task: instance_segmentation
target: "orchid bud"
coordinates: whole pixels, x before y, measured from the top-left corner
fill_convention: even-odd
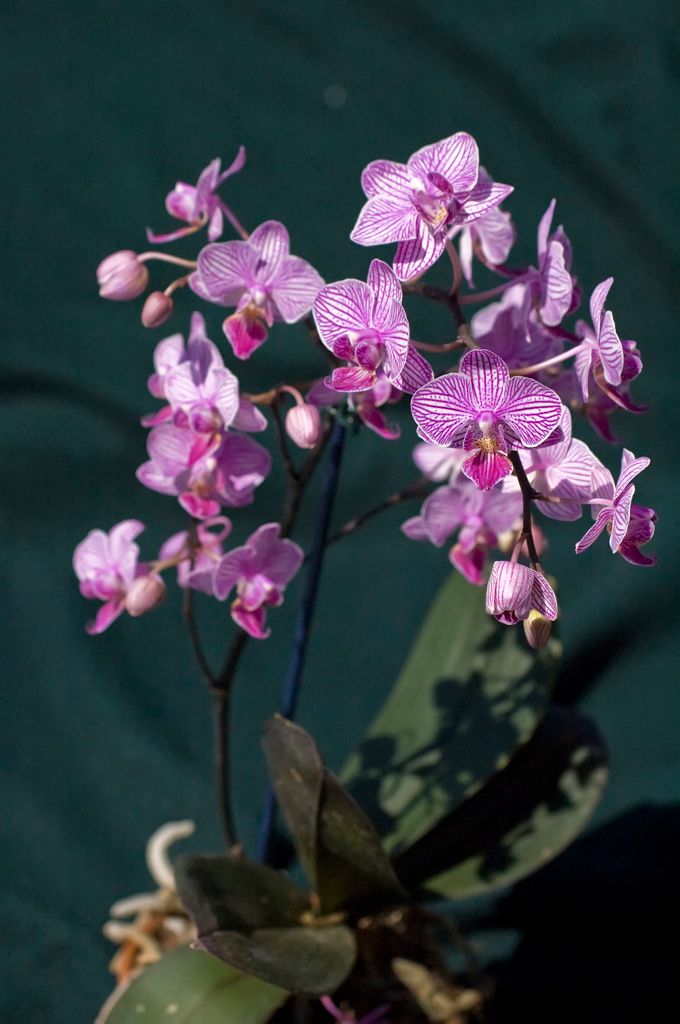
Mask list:
[[[546,646],[552,634],[552,622],[535,609],[532,609],[523,624],[525,637],[530,647],[534,649],[540,649]]]
[[[138,254],[130,250],[122,250],[112,254],[104,259],[97,268],[97,278],[100,296],[113,301],[126,301],[136,298],[144,292],[149,282],[149,276],[148,271],[144,263],[140,261]]]
[[[501,623],[509,625],[528,618],[531,614],[536,612],[543,615],[546,619],[556,620],[558,612],[556,597],[550,585],[541,573],[518,562],[506,561],[496,561],[493,565],[487,587],[486,600],[486,611],[496,617]]]
[[[171,297],[160,291],[153,291],[147,298],[142,309],[141,318],[142,324],[147,328],[152,329],[160,326],[167,321],[172,314],[174,309],[174,304]]]
[[[150,574],[136,578],[128,590],[125,599],[125,609],[132,617],[137,617],[156,608],[166,597],[166,586],[160,575]]]
[[[301,403],[294,406],[286,413],[285,424],[286,432],[293,442],[299,447],[305,449],[311,449],[318,443],[322,430],[322,422],[318,408],[307,403]]]

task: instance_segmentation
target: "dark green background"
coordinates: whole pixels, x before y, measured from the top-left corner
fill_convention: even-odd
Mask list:
[[[240,143],[247,145],[248,167],[228,188],[234,207],[249,227],[273,216],[290,226],[294,251],[310,259],[327,279],[364,275],[371,254],[347,239],[362,199],[358,175],[367,161],[382,156],[402,160],[419,147],[462,128],[474,134],[491,173],[517,187],[509,205],[521,233],[517,259],[533,253],[535,224],[552,196],[575,247],[576,270],[587,292],[608,273],[617,278],[611,300],[622,336],[637,338],[647,364],[635,396],[652,402],[648,417],[619,417],[621,440],[655,462],[640,481],[639,498],[660,509],[656,571],[631,568],[600,544],[577,560],[572,552],[580,524],[550,527],[549,569],[559,575],[567,669],[561,683],[566,700],[580,691],[611,745],[613,776],[592,835],[504,902],[496,930],[480,936],[487,959],[522,938],[501,984],[503,1020],[532,1020],[545,998],[551,1020],[634,1019],[666,978],[655,916],[677,896],[679,775],[676,601],[678,458],[676,283],[678,271],[678,8],[649,0],[561,3],[322,2],[130,0],[99,3],[5,3],[2,24],[2,92],[10,119],[3,135],[2,506],[4,799],[3,879],[9,892],[0,1019],[15,1024],[90,1021],[111,983],[105,967],[112,950],[99,931],[112,900],[149,887],[142,854],[148,834],[168,819],[192,817],[199,826],[193,848],[219,848],[212,792],[209,703],[194,670],[174,599],[148,619],[121,621],[102,638],[87,638],[82,627],[91,610],[79,596],[70,566],[71,550],[87,531],[133,515],[149,523],[146,553],[183,522],[175,502],[144,490],[133,478],[145,448],[137,417],[153,406],[144,388],[156,335],[140,328],[137,308],[100,302],[93,269],[114,248],[144,246],[143,227],[168,225],[162,199],[177,178],[192,179],[216,154],[229,161]],[[407,542],[397,531],[402,514],[389,514],[329,554],[300,713],[336,766],[394,678],[418,620],[447,567],[445,553]],[[239,823],[251,843],[263,784],[258,725],[276,705],[296,589],[286,608],[272,616],[273,639],[251,645],[237,690],[235,751]],[[364,432],[351,443],[343,473],[338,522],[410,478],[409,443],[389,445]],[[319,371],[301,328],[278,329],[243,372],[250,387]],[[276,474],[263,486],[256,505],[235,515],[237,537],[278,513],[282,481]],[[450,330],[441,313],[410,306],[415,334],[445,340]],[[205,608],[211,644],[218,652],[231,628]],[[324,99],[328,86],[342,86],[347,100],[335,109]],[[182,295],[173,329],[183,329],[193,304]],[[219,310],[209,320],[219,339]]]

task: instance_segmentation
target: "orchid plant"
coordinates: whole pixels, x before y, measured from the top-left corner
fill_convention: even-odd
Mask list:
[[[102,298],[131,302],[148,291],[150,265],[158,260],[178,267],[181,275],[142,303],[142,324],[156,330],[174,315],[174,292],[187,288],[203,309],[226,307],[221,349],[199,308],[192,314],[186,339],[180,330],[157,342],[147,389],[160,406],[142,418],[148,455],[136,473],[140,484],[177,501],[179,529],[142,562],[138,540],[145,524],[133,519],[90,532],[75,550],[73,565],[84,597],[101,603],[87,631],[99,635],[123,614],[144,615],[162,603],[171,571],[184,594],[183,615],[199,669],[214,699],[219,800],[227,853],[181,857],[145,925],[125,932],[129,956],[116,959],[120,991],[101,1019],[123,1022],[125,1000],[145,992],[161,1019],[169,984],[175,994],[229,980],[228,1002],[214,1002],[221,1021],[293,1020],[303,1001],[308,1020],[417,1022],[450,1019],[475,1018],[489,993],[471,961],[460,985],[448,966],[444,948],[457,931],[429,903],[493,890],[529,873],[572,840],[596,805],[606,777],[604,745],[591,722],[548,701],[559,650],[556,585],[542,562],[555,524],[593,516],[574,552],[579,556],[606,531],[611,551],[637,566],[654,565],[643,548],[653,538],[656,512],[633,502],[636,479],[650,461],[624,448],[618,481],[585,441],[572,436],[576,421],[612,444],[611,413],[645,411],[629,395],[643,364],[635,341],[621,339],[608,307],[613,278],[597,283],[590,296],[590,321],[569,322],[582,301],[565,229],[553,229],[554,199],[538,223],[536,266],[509,263],[517,232],[503,203],[513,191],[483,170],[474,138],[462,131],[414,153],[405,163],[376,159],[360,175],[366,202],[349,237],[363,247],[397,244],[392,263],[372,257],[365,280],[326,281],[306,259],[291,253],[288,229],[271,219],[248,231],[222,197],[223,185],[246,165],[243,146],[225,172],[214,159],[192,185],[180,181],[165,199],[168,213],[185,225],[147,238],[158,246],[207,231],[208,240],[191,260],[167,252],[122,250],[103,259],[97,273]],[[406,539],[448,547],[449,573],[388,700],[338,777],[329,772],[313,739],[294,720],[325,550],[386,509],[421,497],[423,507],[401,525]],[[265,725],[264,746],[273,784],[262,810],[259,848],[251,859],[238,840],[231,794],[230,701],[243,651],[250,641],[267,642],[290,582],[306,573],[280,712]],[[345,443],[364,426],[382,443],[410,443],[420,476],[334,529],[333,508]],[[281,376],[251,393],[242,389],[235,360],[256,360],[274,322],[290,325],[297,343],[315,345],[319,375],[303,383]],[[256,502],[277,456],[288,478],[281,516],[237,543],[240,509]],[[220,670],[209,663],[195,610],[197,597],[230,602],[232,640]],[[419,302],[437,303],[454,337],[441,344],[414,339],[411,324]],[[309,481],[324,467],[314,535],[306,550],[293,536]],[[450,264],[451,282],[445,289],[423,279],[439,260]],[[390,422],[387,408],[411,403],[406,431]],[[310,882],[307,892],[286,871],[295,855]],[[166,941],[172,914],[182,921],[181,942]],[[501,280],[483,292],[473,289],[479,271]],[[238,237],[222,241],[226,223]]]

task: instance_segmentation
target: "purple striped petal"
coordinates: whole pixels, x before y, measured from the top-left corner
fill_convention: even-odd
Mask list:
[[[552,199],[547,209],[539,222],[537,233],[537,247],[539,258],[539,266],[547,249],[548,238],[556,204],[556,200]]]
[[[204,294],[209,296],[210,300],[227,306],[236,305],[244,292],[254,279],[254,273],[258,258],[257,252],[246,241],[230,241],[221,243],[212,243],[203,248],[198,256],[198,275]],[[191,283],[193,288],[193,274]]]
[[[285,256],[270,286],[271,296],[283,321],[287,323],[297,322],[311,311],[315,299],[325,282],[314,268],[302,258],[295,256]]]
[[[532,607],[532,572],[528,567],[515,562],[497,561],[493,564],[487,587],[486,598],[486,612],[497,617],[502,616],[502,621],[514,622],[527,617]]]
[[[409,344],[405,363],[398,374],[391,377],[392,383],[400,390],[408,394],[413,394],[420,388],[434,379],[433,369],[425,358],[411,345]]]
[[[514,190],[513,186],[492,182],[479,182],[465,198],[461,210],[455,219],[456,223],[467,224],[476,220],[497,206]]]
[[[407,165],[387,160],[377,160],[370,163],[363,171],[361,177],[361,185],[366,196],[389,195],[403,199],[405,203],[409,202],[411,193],[410,176]]]
[[[248,538],[247,545],[252,547],[255,552],[253,563],[253,570],[263,574],[280,588],[284,587],[297,572],[302,564],[304,553],[298,545],[288,539],[280,539],[280,525],[276,523],[269,523],[260,527]]]
[[[390,266],[380,259],[373,259],[370,265],[367,277],[367,283],[373,294],[373,324],[379,329],[386,316],[393,315],[393,302],[402,305],[402,291],[400,283]]]
[[[576,354],[574,362],[574,370],[580,385],[583,401],[587,402],[589,398],[590,375],[593,356],[593,346],[590,342],[584,344]]]
[[[439,259],[445,247],[447,237],[443,231],[434,236],[422,222],[418,220],[417,229],[417,237],[412,237],[406,241],[400,241],[393,262],[393,268],[398,278],[404,282],[422,274]]]
[[[484,256],[487,262],[494,266],[504,263],[509,255],[516,238],[516,232],[509,213],[494,207],[486,212],[475,224],[475,231],[479,239]]]
[[[635,488],[631,486],[624,494],[617,498],[615,502],[612,523],[612,528],[610,538],[610,547],[612,552],[616,552],[625,538],[629,523],[631,514],[631,509]]]
[[[248,432],[260,432],[266,429],[268,425],[267,419],[256,406],[246,399],[240,397],[237,412],[232,422],[232,426],[236,429]]]
[[[467,375],[470,381],[470,394],[473,405],[477,412],[494,411],[502,404],[506,395],[507,385],[510,378],[508,367],[503,360],[492,351],[485,349],[473,349],[465,354],[460,364],[459,372]]]
[[[313,304],[313,313],[319,335],[325,346],[333,351],[336,342],[351,332],[360,332],[371,326],[371,319],[373,299],[372,293],[366,283],[353,279],[346,279],[327,286],[320,290]]]
[[[412,204],[407,200],[380,195],[369,198],[360,212],[356,223],[350,234],[350,239],[358,244],[366,246],[382,244],[415,237],[418,216]]]
[[[610,311],[605,311],[597,337],[598,348],[603,367],[605,380],[614,387],[621,383],[624,364],[624,353],[622,344],[615,327],[613,316]]]
[[[281,262],[289,253],[290,244],[288,231],[282,223],[272,220],[259,225],[250,235],[247,244],[252,247],[259,258],[268,265],[267,279],[269,279]]]
[[[217,180],[216,185],[223,183],[228,177],[240,171],[246,163],[246,151],[245,146],[241,145],[233,161],[219,176]]]
[[[213,578],[213,588],[214,596],[219,600],[225,600],[228,595],[240,578],[246,577],[251,571],[255,555],[254,549],[248,545],[245,545],[234,549],[226,554],[217,564]]]
[[[449,373],[441,376],[421,387],[414,395],[411,402],[412,415],[419,429],[420,436],[443,447],[461,446],[469,427],[475,420],[475,410],[471,397],[470,379],[461,373]]]
[[[614,280],[612,276],[605,280],[596,286],[591,295],[589,305],[593,327],[594,327],[596,334],[598,333],[606,299]]]
[[[325,383],[330,387],[336,391],[343,392],[356,392],[368,390],[372,388],[375,380],[375,372],[359,367],[341,367],[333,370],[332,374],[326,379]]]
[[[170,424],[165,424],[152,429],[147,440],[147,450],[150,457],[166,475],[174,475],[189,466],[189,456],[194,438],[190,431],[180,429]]]
[[[617,481],[615,489],[615,500],[619,498],[637,475],[650,465],[651,460],[647,457],[642,457],[636,458],[630,450],[623,449],[621,472]]]
[[[549,326],[556,326],[560,324],[563,318],[570,310],[573,291],[573,282],[565,263],[565,250],[560,242],[554,240],[549,243],[546,260],[541,270],[541,288],[540,311],[543,322]]]
[[[520,440],[524,447],[536,447],[546,440],[559,423],[563,406],[556,393],[539,382],[529,378],[516,376],[509,379],[506,388],[506,396],[502,407],[496,411],[503,421]]]
[[[546,579],[538,572],[532,570],[532,578],[531,595],[532,609],[536,610],[548,620],[553,621],[557,618],[558,612],[558,607],[556,597],[552,588]]]
[[[576,554],[580,554],[593,544],[613,518],[614,514],[613,508],[609,507],[605,507],[600,510],[593,526],[589,529],[577,543],[575,547]]]
[[[500,452],[488,452],[478,448],[472,455],[462,463],[462,472],[473,481],[480,490],[488,491],[504,477],[512,473],[512,464],[508,458]]]
[[[422,148],[412,155],[408,162],[408,170],[424,178],[432,172],[442,175],[452,187],[454,193],[467,192],[473,188],[477,181],[479,166],[479,154],[476,142],[468,133],[459,132],[450,137]]]

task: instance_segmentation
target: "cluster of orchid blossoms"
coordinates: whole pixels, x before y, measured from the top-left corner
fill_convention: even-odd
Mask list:
[[[221,327],[235,359],[249,360],[266,341],[273,323],[303,323],[330,363],[330,373],[303,385],[283,384],[256,395],[240,394],[238,378],[208,335],[202,313],[193,313],[187,341],[177,332],[157,344],[149,391],[163,406],[141,422],[148,428],[148,459],[136,473],[144,486],[177,499],[190,518],[188,527],[165,542],[154,562],[140,562],[136,540],[144,525],[134,519],[117,524],[109,533],[93,530],[75,551],[74,564],[84,596],[104,602],[88,631],[102,633],[123,610],[134,616],[153,608],[164,597],[163,571],[176,567],[178,584],[224,600],[232,594],[231,615],[253,638],[267,637],[266,611],[282,603],[285,588],[303,563],[303,553],[279,523],[264,523],[240,546],[224,549],[233,527],[223,510],[249,505],[271,469],[270,452],[250,436],[266,430],[270,411],[286,458],[286,435],[301,449],[319,450],[334,416],[353,417],[386,441],[401,435],[386,417],[386,407],[409,397],[418,437],[413,457],[430,490],[420,512],[402,525],[407,537],[441,546],[453,539],[449,560],[472,584],[487,585],[486,610],[504,624],[524,622],[528,641],[537,647],[546,641],[558,604],[539,561],[547,542],[533,515],[571,522],[590,510],[595,521],[575,546],[579,555],[607,530],[611,550],[637,566],[655,561],[641,550],[654,535],[655,512],[634,502],[635,478],[650,462],[624,449],[617,482],[584,441],[572,437],[572,413],[589,423],[604,440],[615,443],[609,420],[616,408],[640,414],[628,391],[643,367],[636,342],[621,339],[607,304],[613,278],[600,282],[590,294],[589,318],[564,326],[581,303],[581,291],[572,272],[572,248],[562,227],[553,228],[554,199],[538,222],[535,265],[514,267],[508,261],[516,235],[509,213],[500,207],[513,188],[495,182],[480,165],[477,145],[469,134],[460,132],[413,154],[405,164],[380,159],[367,165],[360,179],[367,200],[349,237],[363,247],[397,243],[393,264],[372,258],[365,281],[349,279],[327,284],[309,263],[292,253],[285,225],[269,219],[248,233],[218,191],[246,163],[243,148],[225,172],[215,159],[193,185],[179,182],[166,198],[166,211],[184,225],[165,234],[147,233],[150,243],[161,244],[207,229],[209,241],[191,261],[160,251],[113,253],[97,268],[101,296],[114,300],[134,300],[149,289],[149,264],[156,260],[180,266],[182,275],[144,300],[141,317],[145,327],[159,327],[172,315],[174,291],[186,286],[202,301],[230,310]],[[414,341],[403,300],[410,294],[435,299],[452,312],[457,338],[443,346]],[[422,283],[422,276],[442,257],[451,261],[452,283],[448,290]],[[456,370],[437,374],[422,352],[441,356],[465,349]],[[502,278],[498,285],[481,293],[473,290],[476,263]],[[277,404],[293,398],[282,428]],[[239,237],[220,241],[227,221]],[[480,307],[468,322],[463,311],[476,303]],[[485,569],[492,548],[503,556]]]

